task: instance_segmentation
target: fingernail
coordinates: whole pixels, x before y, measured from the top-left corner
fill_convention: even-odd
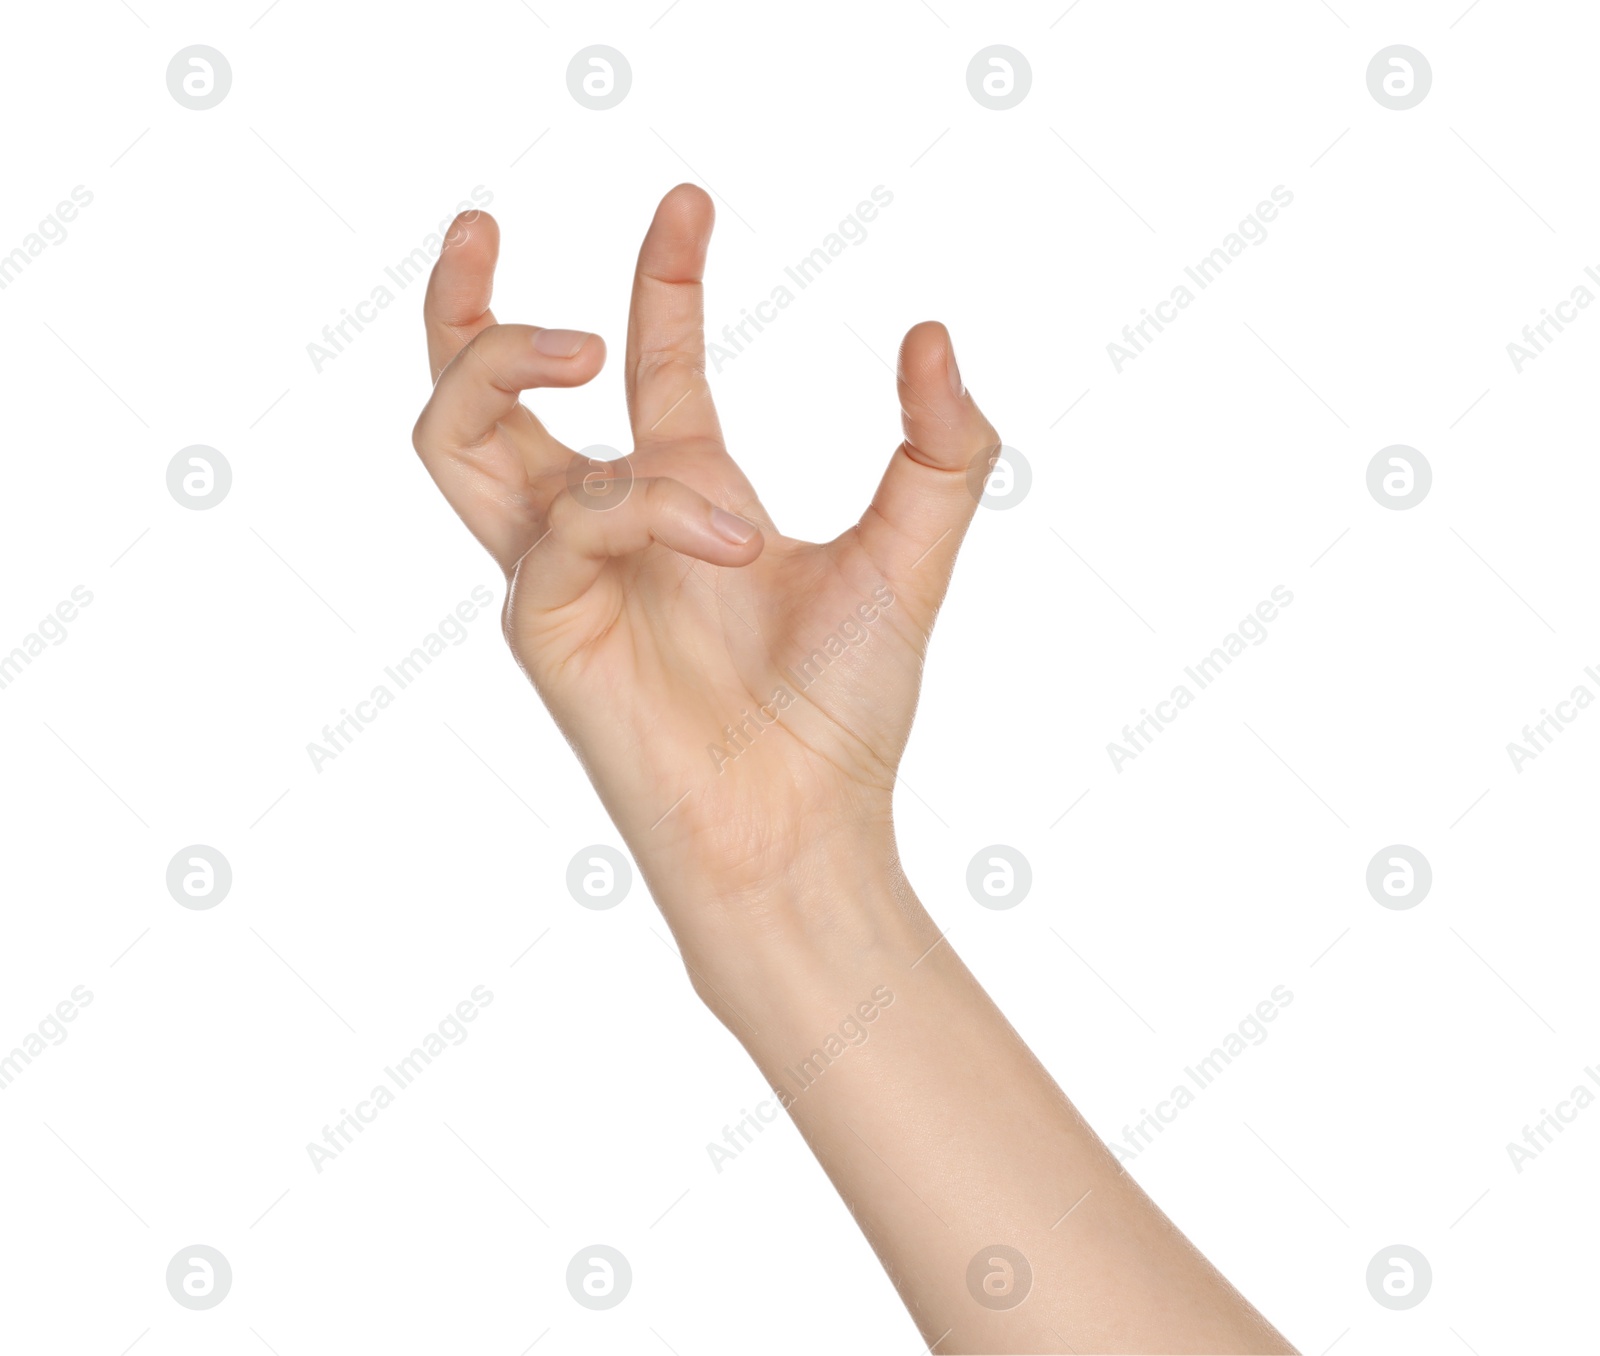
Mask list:
[[[713,508],[711,516],[711,525],[718,534],[731,543],[738,545],[744,545],[755,536],[758,529],[751,523],[720,508]]]
[[[953,349],[953,345],[947,345],[947,371],[950,384],[953,394],[958,398],[965,395],[965,387],[957,363]]]
[[[547,356],[562,358],[569,358],[576,355],[590,336],[587,332],[564,329],[539,329],[533,337],[532,344],[536,351]]]

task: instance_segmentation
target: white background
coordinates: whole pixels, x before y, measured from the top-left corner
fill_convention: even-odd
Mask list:
[[[501,581],[417,464],[408,435],[428,389],[415,284],[319,374],[306,348],[482,184],[505,233],[496,302],[501,318],[598,330],[620,356],[634,253],[660,193],[691,177],[719,198],[707,293],[714,330],[763,297],[879,184],[894,203],[713,385],[732,448],[789,534],[830,537],[857,517],[899,435],[890,365],[903,330],[928,316],[950,324],[968,385],[1035,477],[1019,507],[979,513],[936,637],[898,808],[904,858],[930,911],[1094,1126],[1113,1140],[1279,984],[1295,998],[1255,1046],[1129,1166],[1178,1224],[1305,1352],[1519,1352],[1584,1339],[1600,1110],[1589,1110],[1518,1174],[1505,1148],[1600,1062],[1593,966],[1595,712],[1517,772],[1505,746],[1600,662],[1593,598],[1595,311],[1517,374],[1505,347],[1597,266],[1595,16],[1580,4],[1284,0],[1251,4],[982,4],[943,0],[789,6],[481,0],[450,6],[87,0],[9,10],[0,68],[7,145],[0,253],[18,245],[80,183],[94,202],[0,294],[9,456],[0,516],[0,650],[9,651],[80,584],[94,601],[0,696],[6,831],[0,1048],[20,1042],[78,984],[94,1001],[1,1095],[3,1346],[37,1352],[525,1352],[917,1351],[922,1344],[853,1222],[786,1121],[717,1174],[705,1147],[765,1091],[740,1048],[697,1004],[642,886],[610,913],[579,909],[563,884],[574,853],[616,839],[582,773],[502,647],[492,609],[336,761],[314,770],[305,747],[478,585]],[[307,1145],[478,984],[495,996],[470,1033],[320,1175]],[[1116,771],[1105,747],[1279,584],[1294,604],[1146,753]],[[1120,375],[1105,348],[1281,183],[1295,198],[1256,245]],[[537,402],[558,437],[627,446],[616,361],[591,387]],[[566,1294],[567,1259],[597,1241],[629,1256],[635,1285],[620,1308],[593,1314]],[[968,859],[993,842],[1028,856],[1033,893],[1012,911],[981,910],[964,888]],[[195,1242],[221,1249],[235,1274],[224,1304],[195,1314],[168,1297],[167,1260]],[[1366,1292],[1368,1259],[1395,1242],[1421,1249],[1435,1276],[1424,1304],[1392,1313]],[[234,886],[212,911],[179,909],[164,885],[168,860],[194,842],[226,854]],[[1368,860],[1394,842],[1425,853],[1435,884],[1418,908],[1380,909],[1364,886]],[[1425,52],[1435,83],[1418,108],[1393,113],[1367,92],[1367,61],[1393,42]],[[566,62],[593,42],[625,53],[634,85],[619,108],[594,113],[568,95]],[[992,42],[1024,52],[1034,85],[1018,108],[994,113],[967,93],[967,61]],[[1367,462],[1394,442],[1422,450],[1435,480],[1419,508],[1388,511],[1365,488]],[[197,42],[227,55],[234,85],[213,110],[181,108],[164,84],[170,56]],[[217,509],[188,511],[165,488],[172,455],[197,442],[226,455],[234,486]]]

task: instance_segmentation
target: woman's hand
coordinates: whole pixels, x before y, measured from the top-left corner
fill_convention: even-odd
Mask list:
[[[635,450],[617,466],[576,456],[517,402],[522,389],[583,384],[600,370],[604,347],[595,335],[496,324],[487,309],[499,232],[487,216],[460,218],[431,278],[425,314],[437,387],[416,428],[416,445],[441,489],[509,576],[504,628],[516,655],[577,750],[678,938],[699,992],[747,1048],[880,1255],[931,1350],[1160,1350],[1284,1352],[1288,1345],[1173,1228],[1092,1133],[943,939],[899,870],[891,824],[892,789],[914,710],[928,635],[999,440],[965,391],[942,326],[918,325],[901,346],[898,388],[905,436],[861,521],[822,546],[783,537],[724,446],[705,377],[701,281],[713,210],[704,192],[680,185],[662,201],[639,256],[625,363]],[[752,1132],[744,1121],[727,1131],[731,1155]]]
[[[824,545],[784,537],[724,444],[705,373],[702,279],[714,213],[710,198],[694,185],[678,185],[661,202],[639,252],[623,373],[635,446],[624,460],[604,448],[585,457],[554,438],[518,399],[524,389],[583,385],[600,372],[606,349],[597,335],[496,322],[488,307],[500,233],[486,213],[458,217],[430,281],[424,314],[435,389],[415,428],[415,445],[441,490],[509,577],[504,628],[514,652],[583,761],[697,973],[728,976],[735,948],[762,934],[788,940],[823,923],[791,915],[785,881],[848,870],[897,871],[890,820],[893,783],[912,720],[929,633],[999,440],[963,386],[946,330],[932,321],[912,328],[901,347],[897,384],[904,432],[875,497],[857,523]]]

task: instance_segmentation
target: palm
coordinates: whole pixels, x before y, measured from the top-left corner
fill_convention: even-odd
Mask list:
[[[862,815],[888,817],[895,769],[911,725],[925,641],[973,504],[967,469],[998,442],[971,402],[946,376],[947,339],[938,325],[918,326],[902,351],[901,394],[907,436],[863,520],[831,543],[816,545],[782,537],[724,445],[705,381],[699,280],[710,226],[710,203],[698,190],[680,187],[663,202],[641,253],[630,324],[626,375],[636,448],[605,471],[555,440],[516,398],[520,388],[587,382],[599,369],[604,349],[592,336],[567,355],[532,357],[527,327],[497,326],[486,308],[498,234],[491,223],[445,250],[429,288],[429,338],[439,385],[417,428],[417,444],[441,488],[508,573],[507,633],[516,654],[579,753],[646,872],[691,870],[693,862],[780,863],[816,813],[854,803]],[[713,530],[717,508],[761,529],[741,543]]]

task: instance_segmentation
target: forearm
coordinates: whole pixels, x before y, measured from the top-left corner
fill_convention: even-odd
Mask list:
[[[737,964],[702,953],[696,986],[749,1051],[869,1238],[925,1337],[939,1351],[1288,1351],[1288,1345],[1165,1219],[1089,1128],[952,950],[893,867],[863,882],[858,867],[851,883],[830,885],[808,872],[798,898],[764,901],[760,930],[741,939]]]

